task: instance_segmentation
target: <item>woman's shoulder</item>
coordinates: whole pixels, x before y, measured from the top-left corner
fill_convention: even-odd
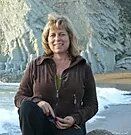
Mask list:
[[[50,59],[51,59],[51,56],[49,56],[41,55],[37,57],[33,59],[32,59],[31,63],[35,64],[36,65],[41,65],[45,60]]]
[[[90,68],[90,63],[88,63],[88,62],[83,56],[79,55],[77,56],[76,56],[75,60],[81,62],[79,63],[83,63],[85,66],[89,66]]]
[[[77,56],[72,59],[71,66],[70,67],[76,66],[80,68],[81,70],[85,71],[86,70],[90,70],[91,67],[89,63],[87,63],[86,59],[79,55]]]

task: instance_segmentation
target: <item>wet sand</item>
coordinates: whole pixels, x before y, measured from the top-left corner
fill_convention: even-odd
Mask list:
[[[92,123],[88,123],[87,121],[87,132],[91,131],[95,129],[104,129],[109,131],[117,135],[131,135],[131,104],[121,104],[119,105],[113,105],[108,108],[104,111],[99,114],[99,116],[103,116],[106,118],[102,118],[98,119]],[[99,74],[95,75],[95,77],[96,83],[98,87],[109,87],[109,88],[113,87],[117,88],[121,90],[126,90],[131,91],[131,72],[123,72],[121,73],[115,73]]]

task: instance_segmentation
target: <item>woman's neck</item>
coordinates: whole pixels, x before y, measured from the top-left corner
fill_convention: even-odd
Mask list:
[[[57,73],[56,74],[60,76],[62,75],[62,72],[70,66],[71,61],[68,55],[66,54],[61,55],[55,54],[54,53],[53,59],[56,64]]]
[[[57,61],[64,61],[68,59],[69,61],[69,57],[68,54],[54,54],[53,57],[54,60]]]

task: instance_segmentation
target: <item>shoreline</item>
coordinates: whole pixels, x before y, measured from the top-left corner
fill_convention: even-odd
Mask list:
[[[131,91],[131,84],[124,84],[116,83],[118,84],[112,83],[97,83],[96,81],[96,87],[105,88],[114,88],[124,91]]]

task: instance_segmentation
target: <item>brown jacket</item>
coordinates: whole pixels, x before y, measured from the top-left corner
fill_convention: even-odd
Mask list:
[[[81,56],[78,56],[74,58],[72,58],[72,61],[70,65],[67,69],[63,71],[61,79],[61,85],[59,90],[57,94],[57,92],[55,82],[56,71],[56,67],[55,63],[52,59],[51,57],[40,56],[31,62],[26,70],[22,80],[21,81],[19,89],[15,96],[15,105],[19,108],[22,102],[22,101],[29,100],[37,103],[42,100],[47,101],[45,102],[51,103],[50,104],[54,110],[56,116],[63,117],[71,115],[79,125],[85,122],[94,116],[98,110],[98,104],[96,94],[96,90],[94,78],[90,67],[86,62]]]

